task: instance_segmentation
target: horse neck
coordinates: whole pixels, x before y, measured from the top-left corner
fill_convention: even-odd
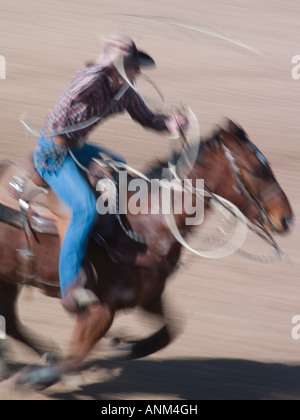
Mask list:
[[[198,188],[198,194],[192,194],[187,203],[185,197],[182,206],[183,211],[175,216],[176,222],[178,227],[184,229],[188,223],[187,220],[191,222],[190,227],[196,226],[201,223],[201,216],[203,216],[203,197],[199,191],[203,186],[208,187],[210,191],[217,194],[223,189],[225,184],[227,185],[228,175],[230,175],[228,162],[224,157],[224,151],[220,144],[220,147],[216,147],[212,149],[204,147],[201,151],[191,173],[188,177],[188,183],[191,181],[194,187]],[[196,212],[192,215],[192,211]],[[199,181],[203,181],[200,184]]]
[[[198,160],[194,168],[197,175],[203,179],[205,185],[211,192],[228,200],[240,208],[246,208],[249,204],[248,198],[243,194],[241,194],[240,187],[234,170],[233,169],[232,165],[226,156],[223,144],[221,142],[213,148],[205,148],[205,149]]]
[[[205,185],[214,193],[218,194],[222,188],[229,174],[229,165],[227,160],[224,155],[224,150],[221,144],[213,146],[215,148],[203,147],[193,168],[192,175],[193,183],[196,179],[202,179]]]

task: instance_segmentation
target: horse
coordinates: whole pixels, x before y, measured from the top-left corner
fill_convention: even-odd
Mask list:
[[[150,213],[151,197],[147,203],[148,211],[135,214],[99,216],[99,223],[91,236],[88,247],[86,268],[89,274],[89,286],[99,298],[99,303],[90,306],[88,310],[76,315],[76,321],[68,352],[64,357],[56,359],[50,364],[22,374],[18,380],[19,384],[33,384],[45,387],[60,380],[63,374],[82,370],[87,357],[95,346],[110,330],[116,313],[121,310],[137,307],[159,318],[162,326],[149,337],[124,345],[124,359],[142,358],[170,344],[177,336],[162,300],[166,282],[178,267],[183,247],[173,236],[161,212],[154,214]],[[189,176],[194,186],[198,178],[204,180],[206,190],[231,202],[244,214],[249,223],[257,225],[270,234],[284,234],[291,230],[294,215],[289,200],[276,179],[268,161],[254,144],[240,125],[228,119],[226,124],[217,128],[209,138],[201,141],[196,158]],[[22,199],[14,207],[0,188],[0,314],[6,318],[6,334],[27,345],[39,355],[49,352],[49,348],[32,337],[20,322],[17,313],[17,298],[23,284],[29,284],[40,289],[49,297],[60,298],[58,263],[61,237],[57,225],[56,230],[42,218],[37,217],[43,206],[27,206]],[[187,210],[183,209],[181,213],[174,215],[176,226],[183,235],[189,235],[197,227],[186,223]],[[161,179],[167,166],[166,161],[156,163],[146,173],[147,179]],[[7,172],[12,165],[3,161],[0,170],[0,187],[4,183],[16,186]],[[57,224],[68,217],[62,208],[56,205],[52,215]],[[209,211],[209,198],[205,197],[205,210]],[[128,192],[127,204],[132,197],[132,193]],[[103,234],[103,225],[110,231]],[[40,194],[34,188],[33,197]]]

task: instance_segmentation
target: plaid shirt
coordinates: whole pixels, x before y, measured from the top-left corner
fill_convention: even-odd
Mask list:
[[[152,113],[140,97],[133,89],[129,87],[119,100],[113,100],[117,92],[108,77],[108,69],[93,64],[84,68],[77,73],[69,86],[63,94],[48,117],[42,130],[42,136],[39,142],[40,147],[40,151],[35,153],[35,164],[37,168],[55,171],[59,169],[67,154],[67,148],[56,144],[53,140],[56,135],[60,135],[70,141],[70,145],[75,147],[79,139],[86,138],[89,132],[98,124],[103,120],[112,114],[119,113],[127,110],[131,117],[143,126],[162,131],[167,130],[165,121],[166,115],[156,115]],[[73,131],[66,134],[60,134],[68,131],[69,128]],[[96,122],[89,124],[95,118]],[[86,121],[87,127],[82,127]],[[53,139],[48,142],[47,139]]]
[[[66,129],[77,126],[95,117],[100,117],[105,114],[100,120],[82,129],[77,130],[66,136],[71,139],[85,138],[90,131],[105,118],[112,114],[122,112],[127,110],[131,117],[142,125],[157,130],[166,130],[165,115],[155,115],[151,112],[143,101],[132,88],[129,88],[117,102],[113,100],[117,92],[108,77],[108,70],[97,65],[93,64],[78,72],[70,85],[56,104],[53,111],[49,115],[43,128],[43,133],[47,136],[53,133],[63,132]]]

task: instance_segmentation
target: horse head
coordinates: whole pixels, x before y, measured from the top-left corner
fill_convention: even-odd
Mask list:
[[[217,194],[230,201],[240,209],[250,221],[264,227],[269,233],[273,232],[281,234],[289,231],[292,225],[293,219],[293,212],[286,195],[277,181],[269,163],[267,159],[253,143],[252,143],[243,129],[229,119],[226,129],[220,129],[215,135],[214,141],[219,145],[218,149],[219,163],[223,169],[223,173],[215,190]]]

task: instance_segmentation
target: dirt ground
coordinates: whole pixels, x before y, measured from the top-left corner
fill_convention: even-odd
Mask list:
[[[298,183],[300,156],[299,127],[299,103],[300,81],[292,78],[292,57],[299,54],[299,24],[300,4],[294,1],[280,0],[214,0],[185,0],[138,1],[72,0],[0,0],[0,54],[6,58],[6,80],[0,80],[0,95],[1,157],[20,157],[33,148],[36,139],[27,134],[19,122],[24,115],[34,128],[38,128],[75,71],[101,52],[102,39],[114,32],[123,32],[131,35],[140,47],[156,58],[157,69],[148,73],[161,88],[169,105],[189,104],[200,121],[201,134],[206,135],[227,116],[239,122],[252,140],[268,158],[281,185],[291,201],[296,218],[292,233],[278,241],[291,260],[291,264],[280,261],[265,265],[234,254],[224,259],[208,260],[185,253],[182,266],[168,285],[166,295],[178,320],[182,321],[182,333],[172,345],[154,355],[138,361],[111,364],[105,361],[96,369],[84,373],[81,380],[66,381],[42,393],[4,394],[0,399],[163,399],[300,399],[300,342],[292,338],[292,317],[300,313],[299,267],[300,232],[297,220],[300,210],[300,195]],[[123,154],[131,165],[141,170],[154,158],[168,156],[169,138],[144,130],[123,115],[108,122],[93,132],[92,139]],[[61,308],[60,302],[45,297],[36,290],[25,289],[20,298],[20,314],[25,324],[56,342],[66,351],[73,321]],[[112,330],[134,336],[148,330],[148,322],[135,312],[118,315]],[[14,363],[30,363],[35,361],[35,356],[10,339],[6,341],[8,352]],[[263,254],[271,253],[257,238],[249,236],[248,246]],[[194,246],[202,246],[194,239]]]

